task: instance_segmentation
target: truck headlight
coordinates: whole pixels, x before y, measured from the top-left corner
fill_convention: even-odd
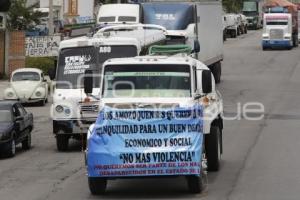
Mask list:
[[[64,110],[63,106],[59,105],[57,106],[56,106],[55,110],[57,111],[55,112],[62,113]]]
[[[66,115],[70,115],[71,114],[71,110],[69,108],[65,108],[64,111]]]

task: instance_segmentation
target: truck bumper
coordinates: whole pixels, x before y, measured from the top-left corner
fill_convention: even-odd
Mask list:
[[[95,123],[96,119],[84,119],[86,120],[78,119],[79,120],[74,119],[72,120],[53,120],[53,133],[55,134],[59,134],[60,131],[63,131],[64,134],[76,135],[81,134],[87,134],[88,129],[91,124]]]
[[[277,47],[281,48],[279,47],[292,47],[293,45],[291,41],[289,40],[263,40],[262,42],[262,46],[268,48]]]

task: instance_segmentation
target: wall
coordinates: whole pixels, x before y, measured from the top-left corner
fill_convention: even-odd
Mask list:
[[[9,45],[9,63],[8,61],[9,69],[9,74],[16,69],[25,67],[25,32],[21,31],[12,31],[14,32],[10,32]]]
[[[1,30],[0,31],[0,79],[1,77],[4,73],[5,69],[4,53],[5,45],[5,31]]]

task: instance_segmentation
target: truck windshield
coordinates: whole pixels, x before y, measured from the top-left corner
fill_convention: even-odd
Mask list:
[[[254,1],[245,1],[243,5],[243,12],[256,12],[257,10],[257,3]]]
[[[288,25],[288,22],[286,21],[270,21],[265,23],[268,25],[284,25],[282,26]]]
[[[35,72],[18,72],[14,74],[12,78],[12,81],[16,82],[17,81],[40,81],[40,77],[39,73]]]
[[[186,66],[180,65],[124,65],[118,66],[113,65],[109,66],[106,66],[104,74],[104,80],[103,81],[104,85],[102,94],[104,98],[109,98],[132,97],[134,98],[139,97],[190,97],[191,95],[190,67],[187,64]]]
[[[98,66],[97,70],[97,59],[96,49],[93,47],[77,47],[75,48],[69,48],[61,50],[59,56],[57,70],[57,80],[56,87],[60,89],[64,88],[65,89],[69,88],[69,89],[73,88],[74,89],[82,87],[83,78],[82,76],[87,69],[96,70],[100,71]]]
[[[82,47],[70,48],[61,50],[59,57],[57,71],[57,82],[56,87],[60,89],[74,89],[83,88],[83,75],[86,69],[94,70],[94,74],[98,74],[98,76],[95,76],[94,85],[95,88],[99,88],[100,78],[101,71],[102,65],[105,61],[112,58],[131,57],[137,56],[137,48],[132,45],[116,45],[112,46],[86,47]]]

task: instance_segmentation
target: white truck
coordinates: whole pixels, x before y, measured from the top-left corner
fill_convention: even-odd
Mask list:
[[[181,1],[166,1],[156,0],[143,3],[141,4],[143,13],[142,22],[145,24],[155,24],[163,26],[167,29],[167,40],[168,44],[185,44],[189,45],[193,48],[196,39],[200,42],[201,50],[196,56],[198,59],[209,67],[213,74],[217,83],[221,82],[221,62],[223,59],[223,35],[222,12],[222,2],[219,0],[213,0]]]
[[[97,18],[97,22],[96,24],[103,27],[108,25],[129,24],[136,24],[140,23],[140,5],[138,4],[103,4],[99,9],[98,15]]]
[[[82,78],[85,70],[92,69],[98,73],[99,80],[103,63],[107,60],[113,58],[132,57],[145,54],[149,45],[160,43],[165,41],[165,30],[161,27],[155,26],[145,26],[152,29],[147,29],[142,25],[121,25],[114,27],[104,28],[92,37],[83,37],[60,42],[58,61],[55,73],[50,73],[52,80],[56,78],[56,83],[53,98],[52,112],[53,124],[53,132],[56,136],[57,148],[60,151],[66,151],[68,148],[68,142],[70,138],[81,140],[86,138],[87,130],[90,124],[94,123],[95,119],[94,111],[97,111],[97,108],[89,104],[99,100],[93,97],[99,95],[99,84],[96,83],[94,92],[92,96],[87,97],[84,92]],[[81,111],[85,111],[91,114],[83,116]]]
[[[225,14],[224,16],[226,19],[227,35],[230,35],[231,37],[232,38],[236,38],[239,34],[240,36],[239,25],[238,17],[237,15],[232,13],[227,13],[229,14]]]
[[[298,27],[297,30],[296,37],[294,36],[294,32],[292,14],[288,13],[265,13],[264,16],[264,27],[262,37],[262,46],[263,50],[265,50],[269,48],[284,48],[291,49],[298,46]]]
[[[170,153],[172,148],[155,148],[149,147],[145,149],[141,148],[126,148],[127,153],[131,151],[142,151],[144,155],[148,155],[144,161],[133,160],[130,164],[118,163],[123,157],[118,154],[124,150],[123,138],[132,138],[130,135],[116,136],[116,132],[106,136],[108,130],[97,133],[100,117],[96,124],[91,126],[88,133],[88,145],[85,156],[87,166],[89,187],[92,194],[101,194],[105,192],[107,181],[111,179],[120,178],[148,177],[152,175],[147,172],[145,174],[133,175],[136,173],[141,173],[142,169],[132,172],[125,171],[128,169],[138,168],[142,166],[147,167],[149,163],[163,168],[158,175],[175,176],[186,176],[189,189],[191,193],[199,193],[204,189],[206,180],[206,170],[211,171],[218,171],[222,152],[222,140],[223,122],[222,118],[223,106],[222,98],[217,90],[215,86],[215,81],[211,72],[207,66],[203,63],[189,55],[187,52],[183,53],[178,52],[178,46],[169,46],[165,47],[156,47],[151,56],[144,56],[132,58],[128,58],[110,59],[103,64],[102,76],[103,80],[99,81],[92,78],[93,71],[87,70],[86,74],[84,87],[87,94],[93,93],[93,84],[100,84],[100,102],[97,104],[100,114],[103,109],[115,109],[120,113],[124,110],[128,109],[139,112],[145,108],[146,112],[159,111],[162,109],[179,109],[199,105],[203,106],[203,115],[199,116],[203,122],[200,135],[204,134],[203,143],[198,146],[195,141],[185,145],[192,147],[199,147],[200,155],[199,171],[188,172],[178,171],[174,175],[171,170],[176,165],[160,166],[164,163],[151,163],[151,155],[162,151],[166,154]],[[138,134],[141,140],[146,139],[154,139],[160,134],[154,130],[151,134]],[[181,135],[171,134],[170,138],[166,139],[171,141]],[[112,127],[117,124],[113,122],[101,122]],[[178,153],[185,149],[184,145],[174,150]],[[136,123],[128,118],[130,124],[134,126]],[[176,54],[172,56],[167,55],[171,52]],[[181,137],[185,136],[189,133],[184,132]],[[105,166],[107,158],[110,164]],[[103,152],[98,148],[105,148]],[[170,132],[165,132],[166,137]],[[110,145],[113,145],[110,152]],[[114,140],[115,136],[119,139]],[[188,49],[188,46],[182,48]],[[199,51],[195,48],[195,52]],[[164,51],[168,53],[164,55]],[[136,122],[144,124],[143,122]]]

